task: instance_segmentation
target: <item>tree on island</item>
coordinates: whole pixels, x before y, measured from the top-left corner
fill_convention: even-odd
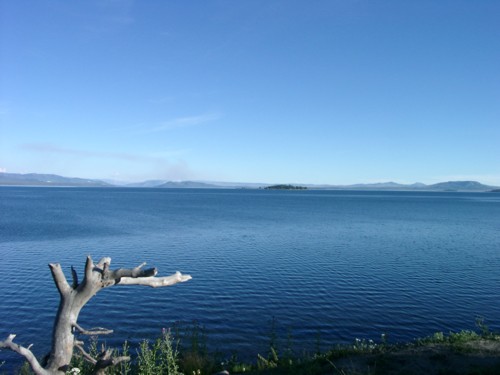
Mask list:
[[[105,288],[117,285],[138,285],[154,287],[164,287],[191,280],[191,275],[184,275],[178,272],[170,276],[156,278],[157,268],[143,269],[144,263],[132,269],[120,269],[114,270],[110,269],[111,258],[107,257],[101,259],[96,265],[88,255],[86,262],[84,278],[80,284],[76,271],[71,266],[72,278],[72,285],[69,284],[59,264],[49,264],[53,279],[60,295],[60,302],[52,333],[52,347],[46,363],[41,364],[30,350],[31,345],[26,348],[14,343],[15,334],[9,335],[7,339],[0,342],[0,348],[7,348],[25,357],[36,375],[63,375],[69,370],[74,348],[78,349],[86,360],[94,365],[94,374],[104,374],[106,369],[121,362],[129,361],[131,357],[112,357],[112,350],[107,350],[101,353],[98,358],[94,358],[86,352],[81,341],[75,338],[76,333],[88,335],[111,334],[112,330],[101,328],[87,330],[81,327],[77,322],[80,311],[85,305],[96,293]]]
[[[289,184],[279,184],[277,185],[273,185],[265,187],[265,189],[272,190],[306,190],[307,188],[308,187],[301,186],[297,186]]]

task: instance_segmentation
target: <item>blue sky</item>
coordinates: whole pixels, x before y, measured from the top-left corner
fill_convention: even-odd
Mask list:
[[[18,173],[53,173],[68,176],[135,181],[150,179],[286,183],[320,183],[339,184],[390,181],[405,183],[473,179],[500,187],[500,1],[355,0],[303,1],[286,0],[196,1],[60,1],[0,1],[0,171]]]

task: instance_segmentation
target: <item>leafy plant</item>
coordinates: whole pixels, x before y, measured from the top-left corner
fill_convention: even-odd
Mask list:
[[[177,348],[174,348],[173,339],[169,330],[163,330],[162,337],[158,338],[151,347],[147,339],[140,343],[140,350],[138,353],[138,366],[137,373],[140,375],[156,375],[160,374],[171,375],[180,375],[178,361],[178,353]]]
[[[491,335],[491,333],[489,329],[489,326],[485,323],[485,319],[482,317],[477,317],[476,320],[476,327],[478,327],[483,337],[487,337]]]

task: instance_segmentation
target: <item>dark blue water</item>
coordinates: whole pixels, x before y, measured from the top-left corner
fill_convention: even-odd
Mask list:
[[[133,267],[145,261],[166,276],[177,270],[193,275],[193,281],[167,288],[115,287],[102,291],[82,311],[79,322],[86,327],[102,326],[116,331],[105,340],[111,345],[119,345],[126,339],[136,342],[159,335],[163,327],[171,327],[177,322],[197,322],[206,328],[209,347],[228,353],[235,350],[248,357],[267,352],[272,317],[276,317],[276,329],[284,341],[290,331],[295,350],[315,350],[319,336],[321,348],[359,338],[378,339],[383,332],[393,341],[409,340],[439,331],[473,329],[476,317],[483,316],[492,329],[500,330],[500,195],[493,193],[435,193],[320,191],[208,190],[36,188],[0,187],[0,336],[16,333],[18,344],[35,344],[33,350],[39,355],[47,353],[50,343],[50,333],[59,298],[47,266],[49,262],[60,262],[68,277],[71,264],[81,273],[87,254],[97,260],[110,255],[114,267]],[[13,365],[15,357],[2,350],[0,360],[8,362],[1,370]]]

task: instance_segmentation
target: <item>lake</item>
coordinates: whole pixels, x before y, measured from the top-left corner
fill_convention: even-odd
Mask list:
[[[162,329],[195,322],[205,328],[210,349],[229,354],[235,350],[241,357],[254,359],[257,353],[267,354],[273,317],[276,331],[282,346],[290,335],[294,351],[325,349],[334,344],[351,342],[356,338],[379,339],[385,333],[391,342],[410,340],[440,331],[475,329],[475,318],[483,317],[492,330],[500,330],[500,193],[386,192],[360,191],[283,191],[253,190],[0,187],[0,336],[17,333],[16,343],[24,345],[34,344],[33,351],[40,356],[49,350],[51,329],[59,299],[47,263],[59,262],[70,279],[70,267],[74,266],[82,278],[85,259],[88,254],[96,261],[105,256],[112,257],[112,268],[136,266],[143,262],[159,268],[159,276],[168,275],[178,270],[194,277],[190,282],[160,289],[135,286],[109,288],[96,295],[81,313],[79,323],[85,327],[106,327],[115,331],[105,339],[109,345],[118,346],[126,339],[133,343],[158,337]],[[18,356],[1,350],[0,362],[7,361],[1,371],[22,363]]]

